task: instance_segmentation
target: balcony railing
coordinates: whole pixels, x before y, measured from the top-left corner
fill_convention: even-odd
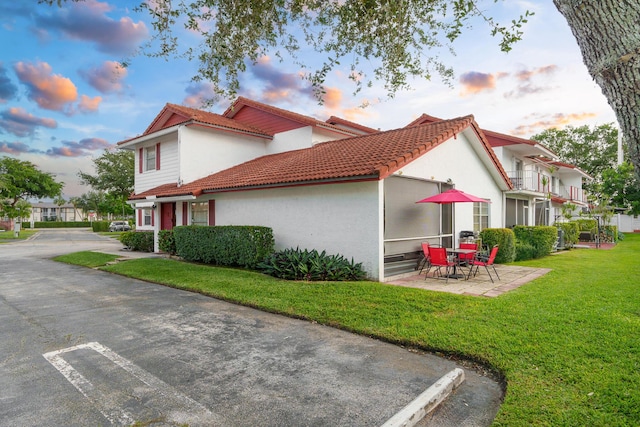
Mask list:
[[[586,203],[587,199],[586,192],[580,188],[574,186],[552,185],[557,182],[551,177],[535,171],[510,171],[508,174],[514,186],[514,190],[521,190],[539,193],[545,195],[549,194],[560,197],[569,201],[575,202]]]

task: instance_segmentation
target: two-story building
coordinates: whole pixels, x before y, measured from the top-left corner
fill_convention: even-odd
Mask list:
[[[136,209],[137,230],[154,230],[156,243],[159,230],[190,224],[215,225],[261,225],[273,228],[277,249],[297,247],[338,253],[362,263],[371,278],[382,280],[391,275],[391,264],[420,252],[420,241],[428,240],[455,246],[458,237],[453,230],[473,229],[475,223],[490,227],[503,227],[504,193],[512,189],[509,178],[477,123],[469,116],[382,132],[334,117],[324,122],[313,118],[239,97],[222,115],[167,104],[141,136],[118,143],[119,148],[135,151],[135,190],[129,201]],[[419,204],[415,202],[454,186],[487,200],[482,209],[474,203],[454,205]]]
[[[504,226],[509,228],[518,225],[552,225],[562,217],[562,206],[575,205],[575,213],[587,206],[586,192],[582,188],[583,181],[592,178],[575,166],[559,161],[556,154],[537,141],[516,137],[484,129],[482,130],[500,162],[506,170],[513,188],[505,192]],[[441,119],[424,114],[408,125],[438,122]]]

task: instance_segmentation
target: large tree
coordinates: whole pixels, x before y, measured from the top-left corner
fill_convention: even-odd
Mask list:
[[[562,129],[551,128],[532,136],[531,139],[540,142],[557,154],[560,160],[576,166],[594,178],[592,183],[586,182],[583,187],[592,193],[596,184],[601,182],[602,174],[604,170],[615,167],[617,163],[618,129],[612,124],[603,124],[592,128],[586,125],[577,127],[569,126]]]
[[[9,157],[2,157],[0,160],[0,214],[13,218],[23,217],[25,211],[24,204],[28,199],[53,198],[60,196],[64,184],[56,181],[52,174],[40,171],[35,165],[27,161],[21,161],[17,159]]]
[[[272,54],[277,57],[286,54],[296,60],[320,94],[328,72],[346,63],[351,69],[351,77],[358,87],[376,80],[382,81],[390,95],[408,87],[410,76],[429,78],[436,72],[446,79],[452,75],[449,67],[440,61],[432,49],[455,40],[472,18],[480,18],[487,22],[492,33],[501,37],[499,43],[502,50],[507,50],[521,37],[521,27],[528,15],[517,17],[506,27],[481,12],[479,0],[156,0],[142,2],[137,9],[149,11],[155,33],[147,52],[162,57],[184,54],[199,61],[198,79],[211,80],[222,94],[233,95],[239,88],[239,76],[250,63],[256,63],[262,54]],[[601,88],[621,125],[631,160],[640,175],[640,36],[640,0],[552,0],[567,21],[581,50],[584,62],[589,72]],[[179,25],[203,36],[199,47],[181,47],[173,31]],[[364,74],[362,64],[373,64],[373,72],[369,75]],[[50,4],[59,4],[66,0],[38,0]],[[319,64],[307,63],[303,60],[320,60]],[[309,55],[309,50],[315,51],[318,55]]]
[[[131,213],[131,208],[126,204],[126,200],[133,191],[134,187],[134,155],[132,151],[124,150],[105,150],[101,156],[93,160],[95,168],[96,174],[92,175],[81,171],[78,174],[84,184],[90,185],[93,189],[108,194],[118,206],[117,207],[124,217],[126,212]]]

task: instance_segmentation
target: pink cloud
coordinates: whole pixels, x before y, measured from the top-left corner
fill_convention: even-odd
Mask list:
[[[111,5],[94,0],[87,0],[67,5],[60,8],[53,8],[54,12],[50,15],[37,17],[36,21],[39,28],[43,28],[60,31],[69,38],[77,40],[95,42],[100,51],[113,54],[124,55],[132,53],[148,36],[148,31],[144,22],[134,22],[128,17],[122,17],[118,20],[112,19],[106,15],[114,9]]]
[[[87,138],[79,141],[80,142],[70,141],[64,141],[62,147],[54,147],[47,150],[46,154],[55,157],[79,157],[88,155],[93,151],[106,149],[112,147],[106,140],[99,138]]]
[[[35,150],[29,148],[29,146],[22,142],[0,142],[0,153],[3,153],[13,155],[19,155],[25,153],[35,153],[39,151]]]
[[[38,127],[44,127],[53,129],[57,127],[57,123],[54,119],[46,118],[40,118],[28,113],[23,109],[19,107],[12,107],[7,110],[0,112],[0,128],[19,137],[23,137],[33,135]]]
[[[536,134],[546,129],[563,127],[575,123],[580,123],[598,116],[596,115],[598,114],[585,112],[586,113],[574,113],[570,114],[558,113],[551,115],[544,115],[532,117],[534,120],[533,122],[521,125],[512,130],[511,133],[518,136]]]
[[[68,78],[53,74],[51,66],[44,62],[38,62],[34,64],[19,62],[13,67],[20,81],[28,87],[28,98],[36,102],[41,108],[57,111],[63,111],[66,105],[76,100],[78,95],[76,86]]]
[[[120,92],[123,88],[123,84],[122,82],[127,75],[127,69],[123,67],[119,62],[113,61],[106,61],[99,67],[92,68],[86,71],[81,71],[80,73],[87,81],[90,85],[102,93]]]
[[[98,111],[99,105],[102,101],[102,97],[98,96],[91,98],[86,95],[82,95],[78,107],[79,110],[84,113],[89,113]]]
[[[472,94],[476,94],[483,91],[494,90],[496,83],[496,77],[494,74],[471,71],[461,75],[460,82],[463,86],[463,90],[461,94],[463,96]]]

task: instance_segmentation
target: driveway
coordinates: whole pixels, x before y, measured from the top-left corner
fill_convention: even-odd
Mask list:
[[[50,256],[82,250],[118,251],[121,244],[86,231],[60,230],[44,232],[29,241],[0,245],[0,425],[43,426],[130,425],[135,422],[166,426],[380,426],[444,375],[456,368],[464,368],[465,382],[441,404],[430,419],[418,425],[489,425],[498,409],[502,391],[496,382],[452,362],[320,325],[263,312],[199,295],[93,270],[50,261]]]

